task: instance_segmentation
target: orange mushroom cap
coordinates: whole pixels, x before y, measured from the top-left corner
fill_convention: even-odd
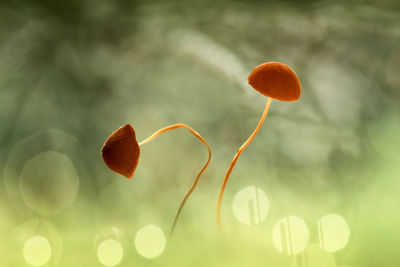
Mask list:
[[[293,69],[286,65],[282,63],[278,62],[268,62],[262,64],[258,66],[249,74],[248,78],[248,82],[251,86],[262,94],[266,96],[277,100],[284,101],[295,101],[300,97],[301,93],[301,87],[300,82],[296,74]]]
[[[136,138],[135,132],[132,126],[127,124],[115,131],[108,137],[104,144],[102,148],[102,156],[107,166],[112,170],[120,174],[124,175],[128,179],[132,177],[136,168],[138,164],[140,153],[140,148]]]

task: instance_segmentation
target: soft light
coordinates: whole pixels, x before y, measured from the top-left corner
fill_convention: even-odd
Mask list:
[[[266,195],[261,189],[254,186],[250,186],[241,190],[235,195],[232,206],[233,210],[235,216],[238,221],[249,226],[258,224],[265,220],[269,210],[269,202]]]
[[[135,244],[137,252],[141,255],[147,258],[155,258],[162,254],[164,250],[166,243],[166,239],[164,234],[162,230],[158,226],[152,225],[147,225],[139,230],[136,235],[135,240]]]
[[[100,263],[106,266],[110,267],[118,265],[121,261],[123,256],[123,249],[121,245],[117,240],[113,239],[108,239],[104,241],[98,246],[97,252],[97,256]]]
[[[23,254],[25,261],[29,264],[33,266],[42,266],[49,262],[50,258],[51,258],[52,250],[51,246],[48,240],[45,238],[41,236],[34,236],[26,241],[23,248]]]
[[[318,231],[320,243],[320,247],[330,252],[335,252],[340,250],[344,248],[349,240],[350,234],[350,230],[346,221],[342,216],[334,214],[330,214],[318,220]]]
[[[303,219],[295,216],[289,216],[280,220],[275,224],[272,235],[274,244],[277,249],[282,253],[284,253],[290,256],[295,255],[305,250],[309,240],[309,231],[307,226]]]
[[[25,202],[30,208],[47,215],[58,213],[69,207],[74,201],[78,192],[79,182],[79,178],[75,168],[69,157],[54,151],[47,151],[36,155],[26,162],[21,173],[19,183],[21,193]]]

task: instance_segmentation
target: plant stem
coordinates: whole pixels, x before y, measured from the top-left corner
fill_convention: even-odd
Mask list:
[[[189,190],[186,194],[179,207],[174,219],[172,226],[171,225],[170,235],[172,235],[176,226],[178,220],[180,216],[182,210],[189,197],[192,193],[197,185],[201,176],[205,170],[208,166],[211,160],[211,155],[212,155],[210,146],[208,144],[202,136],[189,126],[185,124],[181,123],[177,123],[179,124],[174,124],[160,129],[154,133],[149,137],[139,143],[139,147],[151,141],[156,138],[163,133],[167,131],[179,128],[184,128],[191,132],[195,137],[196,137],[207,147],[208,151],[208,159],[206,163],[200,171],[197,176],[193,184]]]
[[[268,113],[272,100],[272,98],[268,98],[264,111],[258,124],[256,128],[251,135],[243,145],[239,148],[232,161],[229,167],[221,186],[219,195],[217,203],[216,215],[217,219],[217,226],[220,232],[221,230],[221,208],[222,200],[226,185],[228,181],[230,175],[240,155],[251,142],[254,138],[258,132],[262,125]]]

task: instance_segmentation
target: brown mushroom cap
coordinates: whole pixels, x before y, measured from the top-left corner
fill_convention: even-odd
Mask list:
[[[258,66],[249,74],[248,79],[248,83],[255,89],[265,96],[270,97],[277,100],[284,101],[295,101],[300,97],[301,93],[301,86],[298,78],[296,74],[293,69],[286,65],[282,63],[278,62],[268,62],[262,64]]]
[[[108,137],[104,144],[102,148],[102,156],[107,166],[112,170],[127,177],[128,179],[132,177],[136,168],[138,164],[140,153],[140,148],[138,143],[136,139],[135,132],[132,126],[127,124],[115,131]]]

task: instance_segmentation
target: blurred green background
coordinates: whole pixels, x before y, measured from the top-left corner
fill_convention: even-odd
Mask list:
[[[271,266],[332,267],[400,266],[400,261],[400,180],[400,3],[394,0],[312,1],[207,1],[51,0],[23,1],[1,0],[0,8],[0,266],[175,266]],[[112,131],[128,122],[135,128],[138,140],[142,140],[158,129],[179,122],[189,124],[206,139],[213,149],[213,160],[183,211],[174,236],[168,237],[169,228],[179,204],[207,157],[207,152],[203,145],[185,130],[170,131],[144,147],[135,176],[130,181],[110,171],[105,165],[100,154],[102,144]],[[228,184],[222,207],[223,235],[218,233],[215,220],[215,206],[220,185],[233,155],[254,129],[261,115],[266,99],[247,85],[247,75],[256,66],[267,61],[279,61],[290,65],[297,73],[302,84],[302,95],[299,101],[290,103],[273,101],[269,115],[257,137],[239,159]],[[253,185],[266,197],[260,206],[265,216],[255,218],[250,226],[242,223],[251,219],[235,212],[236,193]],[[140,240],[138,231],[147,225],[156,225],[166,236],[156,231]],[[288,240],[292,249],[282,247],[284,240]]]

